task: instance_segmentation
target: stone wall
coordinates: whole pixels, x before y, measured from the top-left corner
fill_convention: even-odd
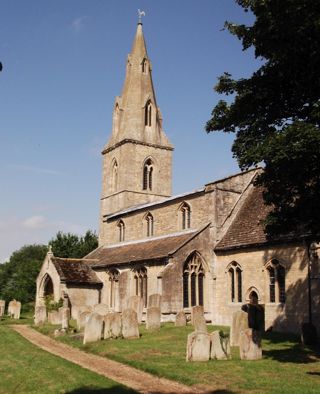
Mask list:
[[[68,295],[71,305],[71,313],[73,318],[78,318],[78,311],[80,307],[85,306],[94,306],[100,302],[99,289],[91,287],[87,287],[79,285],[73,286],[69,284],[66,288],[66,292]]]

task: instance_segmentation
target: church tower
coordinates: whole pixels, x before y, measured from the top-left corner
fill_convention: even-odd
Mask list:
[[[103,156],[103,174],[100,219],[102,223],[105,216],[135,205],[156,201],[171,196],[172,164],[172,155],[173,147],[166,136],[162,128],[162,116],[156,100],[152,79],[152,68],[147,52],[141,23],[139,21],[131,52],[127,59],[125,80],[121,96],[116,97],[113,111],[112,134],[102,152]]]

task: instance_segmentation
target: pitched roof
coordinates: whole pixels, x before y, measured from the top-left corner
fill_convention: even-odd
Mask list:
[[[84,260],[78,259],[73,259],[53,257],[52,256],[51,260],[55,267],[61,279],[67,283],[81,284],[90,285],[101,285],[102,283],[98,278],[96,274],[90,266]]]
[[[89,264],[95,267],[129,263],[132,262],[160,259],[171,255],[188,242],[207,226],[197,231],[196,230],[149,239],[124,243],[120,243],[115,245],[101,246],[85,257],[92,260]]]

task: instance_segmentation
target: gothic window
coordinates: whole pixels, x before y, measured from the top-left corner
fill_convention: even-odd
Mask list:
[[[230,301],[233,302],[242,302],[242,271],[240,267],[237,262],[232,262],[228,270],[229,280],[229,287]]]
[[[150,158],[145,162],[143,169],[143,190],[149,190],[151,191],[153,187],[153,164]]]
[[[151,126],[152,122],[152,104],[150,100],[149,99],[145,106],[145,126]]]
[[[201,258],[197,252],[194,252],[187,260],[184,266],[183,273],[183,307],[186,308],[193,306],[200,305],[204,305],[204,269]]]
[[[112,164],[111,177],[111,192],[115,192],[117,190],[118,180],[118,165],[116,160],[114,160]]]
[[[269,298],[269,302],[273,303],[277,302],[284,303],[286,298],[285,287],[285,268],[280,264],[278,260],[272,259],[270,263],[268,264],[267,269],[268,276]]]
[[[180,208],[181,224],[181,228],[183,229],[187,229],[191,227],[191,211],[190,207],[187,203],[183,203]]]
[[[123,221],[121,220],[120,220],[117,225],[118,229],[119,239],[118,237],[119,241],[119,242],[123,242],[125,239],[125,225]]]
[[[145,218],[146,229],[146,233],[147,237],[153,236],[154,230],[154,221],[153,217],[151,213],[148,213]]]
[[[146,74],[147,72],[147,60],[144,58],[141,64],[142,72]]]
[[[109,307],[114,309],[116,304],[116,299],[117,295],[116,294],[116,290],[117,284],[119,280],[119,271],[115,269],[109,271],[110,292],[109,295]]]
[[[134,270],[134,274],[135,290],[135,295],[140,296],[143,300],[144,307],[147,307],[148,287],[147,289],[147,271],[145,267]]]

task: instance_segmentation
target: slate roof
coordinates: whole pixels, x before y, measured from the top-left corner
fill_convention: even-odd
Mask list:
[[[52,257],[51,260],[55,267],[59,275],[61,280],[67,283],[72,284],[97,285],[102,285],[102,282],[98,278],[96,274],[86,261],[79,259],[70,259],[64,258]]]
[[[101,267],[111,265],[125,264],[126,263],[143,261],[161,259],[171,255],[188,242],[206,227],[206,226],[200,230],[189,231],[182,233],[159,237],[151,239],[124,243],[120,243],[115,245],[102,246],[92,252],[86,256],[86,259],[91,259],[90,265],[96,267]]]

